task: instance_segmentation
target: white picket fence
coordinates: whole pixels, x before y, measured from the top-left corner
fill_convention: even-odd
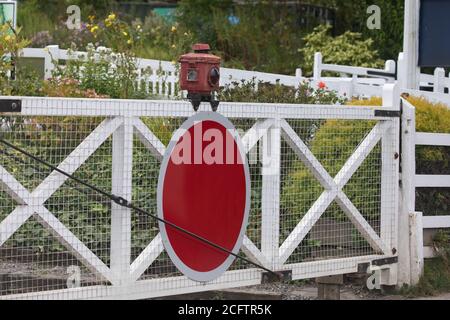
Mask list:
[[[231,85],[235,82],[255,80],[273,84],[280,84],[288,86],[297,86],[304,81],[311,80],[315,86],[320,82],[324,82],[328,89],[336,91],[342,96],[351,97],[355,96],[362,97],[382,96],[382,87],[387,83],[395,83],[398,72],[397,66],[402,64],[402,53],[397,64],[394,60],[387,60],[384,69],[379,69],[329,64],[324,64],[322,53],[315,53],[313,74],[311,78],[304,77],[301,67],[295,70],[295,75],[285,75],[226,68],[222,68],[221,86]],[[172,97],[176,96],[176,88],[178,81],[177,66],[171,62],[148,59],[138,59],[139,77],[138,83],[144,82],[149,90],[161,96]],[[25,58],[36,58],[44,60],[44,70],[45,78],[50,78],[56,67],[53,62],[57,61],[61,62],[85,57],[87,52],[72,52],[68,50],[61,49],[56,44],[45,48],[25,48],[21,55]],[[440,96],[429,95],[429,92],[444,94],[450,87],[450,75],[446,76],[445,70],[437,67],[433,75],[425,74],[420,74],[420,88],[428,90],[421,92],[434,101],[443,101],[450,105],[450,98],[446,99],[448,95]],[[340,77],[322,76],[327,72],[338,73]],[[99,52],[107,48],[98,48]]]
[[[148,59],[137,59],[138,71],[138,85],[144,85],[148,91],[156,94],[161,97],[172,98],[177,95],[178,75],[177,65],[171,62]],[[297,87],[301,82],[307,79],[301,76],[301,71],[297,72],[296,76],[274,74],[225,68],[221,68],[221,86],[233,86],[233,82],[250,81],[254,80],[272,84],[279,84]],[[55,66],[55,61],[62,62],[72,60],[82,59],[88,54],[85,52],[75,52],[68,50],[61,49],[57,46],[49,46],[43,49],[39,48],[25,48],[20,55],[24,58],[36,58],[44,60],[44,74],[46,79],[51,78],[54,71],[57,66]],[[105,48],[98,48],[97,51],[108,50]]]
[[[328,89],[333,90],[343,96],[350,97],[357,96],[362,97],[381,96],[383,84],[394,81],[378,76],[370,76],[368,72],[381,73],[379,72],[395,73],[395,61],[388,61],[384,70],[365,68],[322,64],[321,54],[316,55],[313,78],[304,77],[300,68],[295,71],[295,75],[284,75],[225,68],[221,68],[221,86],[233,86],[233,82],[249,81],[254,80],[266,83],[297,87],[304,81],[311,81],[316,87],[319,82],[324,82]],[[171,62],[147,59],[138,59],[139,76],[138,85],[144,84],[148,90],[164,97],[174,97],[177,93],[176,89],[178,81],[177,66]],[[86,57],[86,52],[72,52],[68,50],[61,49],[57,46],[49,46],[43,49],[39,48],[27,48],[22,51],[22,57],[44,59],[44,69],[45,78],[50,78],[56,67],[54,64],[55,60],[59,62]],[[342,77],[322,77],[321,72],[330,71],[342,74]],[[104,47],[97,50],[105,50]]]

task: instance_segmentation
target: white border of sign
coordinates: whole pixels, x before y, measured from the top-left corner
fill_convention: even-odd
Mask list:
[[[241,139],[234,126],[228,119],[223,116],[213,112],[201,112],[188,119],[174,134],[168,147],[161,165],[158,184],[157,199],[158,214],[159,218],[164,219],[162,207],[162,200],[164,183],[164,179],[169,161],[173,151],[180,139],[186,132],[190,128],[199,122],[210,120],[217,122],[225,127],[234,136],[243,163],[246,183],[246,200],[244,218],[238,238],[232,252],[237,255],[242,246],[248,223],[250,207],[251,193],[251,187],[250,172],[247,157]],[[231,265],[234,261],[235,257],[231,255],[220,266],[213,270],[208,272],[199,272],[190,268],[180,260],[171,245],[167,235],[166,226],[163,222],[159,222],[159,227],[161,234],[164,247],[175,266],[185,275],[192,280],[199,282],[207,282],[212,281],[220,277]]]
[[[17,11],[18,7],[17,5],[17,1],[0,1],[0,4],[12,4],[14,5],[13,20],[13,25],[16,30],[17,27]]]

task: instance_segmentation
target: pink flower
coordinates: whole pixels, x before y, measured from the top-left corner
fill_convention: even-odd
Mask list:
[[[327,87],[325,83],[321,81],[321,82],[318,83],[318,85],[319,89],[325,89]]]

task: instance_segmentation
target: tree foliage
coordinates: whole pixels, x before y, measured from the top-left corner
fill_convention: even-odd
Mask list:
[[[364,39],[373,39],[376,48],[379,49],[380,56],[385,60],[392,59],[397,59],[398,55],[402,50],[403,40],[404,0],[310,0],[309,3],[322,5],[336,9],[336,19],[335,34],[339,35],[349,31],[361,33]],[[377,5],[381,10],[381,30],[376,29],[372,30],[367,27],[367,20],[371,14],[366,12],[370,5]]]
[[[177,20],[182,28],[192,31],[198,41],[209,43],[224,59],[227,67],[231,67],[277,73],[292,74],[302,63],[302,58],[298,51],[302,46],[303,42],[302,38],[309,32],[299,27],[296,13],[291,6],[281,5],[276,1],[257,2],[243,2],[239,5],[235,5],[230,1],[182,0],[179,7]]]
[[[323,56],[323,62],[326,63],[367,67],[383,67],[383,61],[379,58],[378,51],[374,49],[374,44],[373,40],[369,39],[364,40],[361,34],[348,31],[339,36],[334,37],[330,34],[331,26],[327,25],[321,25],[315,29],[314,32],[308,35],[304,39],[305,43],[304,47],[300,50],[303,56],[304,60],[302,67],[305,74],[311,73],[314,65],[314,53],[321,52]]]

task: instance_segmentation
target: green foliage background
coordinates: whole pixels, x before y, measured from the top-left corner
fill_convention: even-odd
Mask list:
[[[361,33],[364,39],[370,38],[374,40],[375,47],[380,53],[381,58],[385,60],[393,59],[397,60],[399,52],[402,52],[403,42],[404,1],[405,0],[360,0],[356,1],[352,0],[309,0],[308,3],[330,6],[336,9],[336,35],[342,34],[348,31]],[[380,7],[382,20],[381,30],[371,30],[367,28],[367,19],[369,16],[366,9],[372,5],[376,5]]]
[[[382,68],[384,63],[379,57],[378,52],[375,48],[373,39],[368,39],[364,40],[361,34],[348,31],[336,37],[331,37],[331,26],[321,25],[313,30],[313,32],[304,37],[305,44],[299,51],[303,57],[302,69],[305,75],[312,75],[312,71],[314,66],[314,56],[316,52],[321,52],[323,57],[323,63],[357,66],[375,68]]]
[[[297,68],[306,66],[305,70],[309,73],[309,65],[315,51],[326,51],[325,58],[331,63],[347,62],[356,65],[380,65],[380,59],[396,59],[402,47],[403,13],[403,0],[395,0],[354,1],[348,0],[312,0],[307,3],[319,5],[336,10],[336,24],[332,36],[337,38],[316,36],[316,40],[323,40],[319,44],[312,36],[306,38],[320,22],[309,16],[308,28],[299,27],[297,13],[290,7],[271,0],[254,2],[248,1],[236,6],[231,0],[183,0],[178,3],[175,22],[178,32],[170,33],[171,26],[168,22],[155,16],[149,16],[149,21],[141,21],[151,31],[145,39],[145,46],[135,53],[142,57],[169,60],[177,59],[180,54],[188,50],[191,43],[198,42],[208,42],[214,50],[224,58],[225,66],[284,74],[293,74]],[[30,38],[37,36],[37,43],[56,42],[62,46],[70,46],[72,41],[77,42],[77,47],[84,47],[90,41],[96,41],[82,32],[78,34],[65,31],[63,25],[66,9],[69,4],[76,4],[81,6],[84,22],[92,15],[104,17],[109,12],[117,9],[117,2],[112,0],[90,1],[25,0],[21,3],[19,11],[19,24],[24,26],[23,34]],[[372,4],[380,5],[382,16],[382,30],[369,30],[366,25],[368,17],[367,8]],[[231,14],[239,18],[239,23],[234,25],[228,20]],[[183,43],[186,38],[180,35],[188,34],[189,44]]]

